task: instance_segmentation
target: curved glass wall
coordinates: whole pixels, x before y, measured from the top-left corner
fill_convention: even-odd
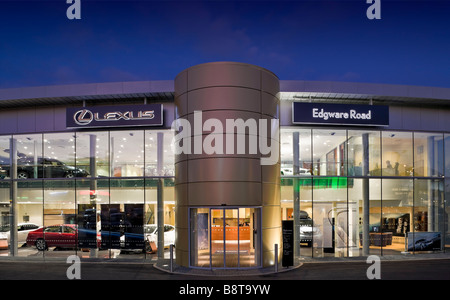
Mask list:
[[[404,253],[418,253],[444,251],[450,243],[449,208],[445,199],[449,199],[450,163],[450,135],[441,133],[396,131],[327,129],[290,128],[281,128],[281,186],[282,220],[294,220],[294,236],[300,246],[294,250],[297,257],[336,257],[378,255],[392,255]]]
[[[73,254],[87,258],[133,258],[152,259],[169,256],[167,248],[175,242],[174,218],[174,156],[171,144],[173,134],[171,130],[118,130],[112,131],[92,131],[0,136],[0,256],[55,257],[66,257]]]

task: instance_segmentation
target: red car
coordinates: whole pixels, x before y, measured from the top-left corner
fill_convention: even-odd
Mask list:
[[[72,224],[66,224],[62,225],[56,225],[44,227],[31,232],[29,232],[27,239],[27,246],[36,246],[37,249],[41,251],[48,249],[48,247],[75,248],[76,248],[77,244],[77,229],[76,225]]]

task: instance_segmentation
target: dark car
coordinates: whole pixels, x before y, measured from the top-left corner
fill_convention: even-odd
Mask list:
[[[85,170],[68,165],[58,160],[49,158],[43,158],[41,157],[37,158],[37,163],[34,163],[34,158],[23,156],[17,159],[17,179],[40,178],[62,178],[85,177],[89,176],[89,173]],[[9,167],[3,165],[4,177],[10,177]],[[2,174],[0,171],[0,177]]]
[[[300,244],[307,244],[308,247],[311,247],[314,239],[315,240],[317,241],[321,240],[322,236],[321,232],[317,226],[315,225],[313,221],[305,211],[300,211],[300,217],[299,222]]]

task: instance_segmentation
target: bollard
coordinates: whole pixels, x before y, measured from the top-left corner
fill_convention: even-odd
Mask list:
[[[277,274],[278,270],[278,244],[273,245],[275,246],[275,250],[274,248],[275,254],[274,253],[275,258],[275,271]]]
[[[173,244],[170,244],[170,273],[173,273]]]

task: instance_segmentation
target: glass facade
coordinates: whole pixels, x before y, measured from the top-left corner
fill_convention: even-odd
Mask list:
[[[84,257],[111,258],[137,258],[152,259],[165,254],[158,251],[158,246],[167,247],[175,242],[175,158],[172,142],[174,133],[170,130],[109,130],[0,136],[0,256],[55,257],[75,254]],[[450,199],[450,133],[423,132],[282,127],[280,132],[281,200],[282,220],[294,220],[296,244],[295,253],[296,257],[352,257],[372,254],[389,255],[449,250],[450,241],[449,206],[445,199]],[[262,211],[259,207],[235,208],[200,207],[189,210],[190,234],[190,267],[240,268],[261,266],[261,237],[254,234],[259,231]]]
[[[0,240],[4,239],[0,252],[1,256],[54,257],[63,257],[74,254],[84,257],[109,258],[157,258],[159,246],[165,248],[174,243],[175,236],[174,156],[171,145],[173,134],[172,130],[120,130],[122,131],[70,132],[43,134],[0,136],[0,187],[1,231]],[[159,239],[159,232],[164,232]]]
[[[298,257],[345,257],[371,255],[392,255],[404,253],[417,253],[443,251],[450,245],[449,210],[446,200],[449,194],[449,159],[450,139],[449,134],[425,132],[330,129],[307,129],[295,127],[283,127],[281,131],[281,190],[282,220],[294,220],[295,236],[300,242],[300,246],[295,253]]]

